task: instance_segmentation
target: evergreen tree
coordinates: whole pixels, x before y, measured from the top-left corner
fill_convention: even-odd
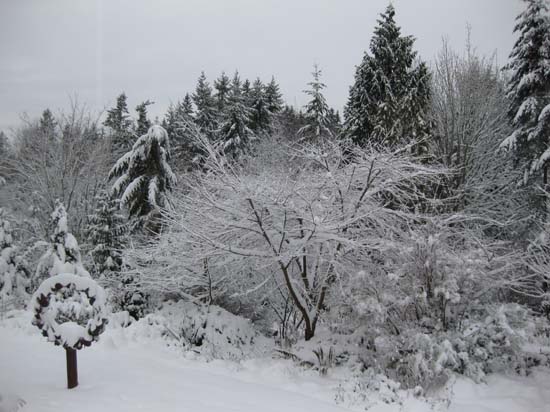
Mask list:
[[[250,120],[250,111],[246,106],[242,95],[241,84],[238,74],[236,72],[231,85],[230,94],[227,111],[218,134],[223,146],[225,153],[235,157],[242,153],[247,151],[249,143],[253,138],[252,130],[249,128]]]
[[[246,78],[242,84],[241,88],[241,92],[243,99],[243,100],[246,106],[251,109],[252,108],[251,89],[252,89],[250,81]]]
[[[7,153],[8,151],[8,142],[6,134],[2,131],[0,131],[0,156],[4,157]]]
[[[13,244],[12,230],[7,215],[4,210],[0,207],[0,303],[12,299],[14,303],[19,304],[27,301],[31,292],[30,283],[31,276],[26,263],[22,256],[18,253],[18,249]]]
[[[52,113],[49,109],[45,109],[43,112],[41,117],[39,121],[39,129],[45,139],[50,143],[55,142],[56,140],[56,132],[57,122],[54,117]]]
[[[217,125],[217,119],[216,102],[212,94],[212,89],[206,79],[205,73],[202,72],[198,80],[195,92],[192,97],[194,103],[196,108],[195,117],[195,122],[201,132],[205,133],[209,138],[213,138],[213,133]]]
[[[273,114],[278,114],[282,110],[283,106],[282,94],[280,93],[279,86],[276,82],[273,75],[272,78],[265,88],[265,99],[267,106],[268,111]]]
[[[84,267],[81,259],[80,248],[76,239],[69,231],[67,213],[63,204],[57,199],[54,211],[51,215],[51,226],[53,229],[53,233],[50,238],[50,243],[48,249],[40,259],[33,281],[34,290],[39,285],[48,277],[66,273],[73,274],[86,277],[90,276]]]
[[[517,18],[517,23],[514,30],[519,36],[510,55],[510,62],[506,67],[511,73],[507,87],[507,93],[511,102],[509,111],[509,115],[512,121],[513,133],[503,141],[502,146],[513,149],[518,166],[524,169],[524,185],[531,181],[542,181],[546,186],[547,178],[548,162],[550,158],[550,22],[548,15],[548,8],[546,0],[524,0],[527,4],[526,8]]]
[[[251,129],[258,133],[265,131],[269,131],[271,122],[271,113],[268,108],[268,104],[265,93],[265,87],[259,78],[257,78],[252,85],[252,88],[250,93],[251,111]]]
[[[95,274],[102,275],[108,272],[120,272],[122,267],[122,255],[123,241],[127,231],[127,227],[124,223],[124,217],[120,212],[119,201],[110,197],[108,193],[103,191],[96,198],[97,204],[93,214],[89,218],[89,224],[87,230],[88,238],[93,247],[91,252],[95,266]]]
[[[127,98],[124,92],[117,97],[117,102],[115,107],[108,110],[106,119],[103,124],[111,129],[112,133],[111,135],[114,151],[117,153],[125,152],[131,148],[134,140],[134,136],[131,129],[132,127],[132,121],[129,115],[127,103]]]
[[[167,131],[161,125],[153,125],[148,132],[137,140],[132,149],[119,159],[109,173],[109,179],[117,178],[112,187],[111,195],[120,196],[121,205],[127,206],[131,217],[145,218],[153,212],[158,213],[158,210],[166,204],[166,193],[174,187],[176,179],[168,163],[170,157],[169,140]]]
[[[228,103],[229,94],[231,86],[231,82],[228,76],[223,71],[221,75],[214,83],[214,87],[216,90],[215,97],[216,101],[217,109],[221,116],[224,112]]]
[[[306,124],[297,133],[305,137],[310,137],[318,141],[324,138],[329,138],[333,136],[332,132],[330,128],[332,122],[330,116],[330,110],[321,91],[327,86],[321,80],[321,71],[316,63],[312,73],[313,77],[313,81],[308,83],[311,89],[303,91],[312,99],[305,105],[305,112]]]
[[[429,74],[426,64],[417,60],[417,53],[413,50],[414,38],[410,36],[402,36],[400,27],[395,23],[395,8],[390,4],[379,20],[370,44],[371,56],[366,52],[361,64],[357,67],[354,83],[350,89],[349,98],[344,112],[346,133],[356,144],[363,145],[369,143],[385,144],[390,146],[407,143],[413,140],[420,141],[426,137],[428,131],[427,110],[430,96],[429,89]]]
[[[151,123],[148,118],[147,113],[147,106],[154,104],[154,102],[147,100],[136,106],[135,110],[138,114],[138,116],[136,128],[136,132],[137,136],[141,136],[147,132],[151,126]]]
[[[203,153],[196,143],[194,138],[195,128],[193,113],[193,104],[190,96],[187,93],[182,101],[177,103],[176,106],[171,105],[163,123],[168,133],[172,143],[172,148],[173,156],[178,164],[186,168],[190,167],[198,158]]]

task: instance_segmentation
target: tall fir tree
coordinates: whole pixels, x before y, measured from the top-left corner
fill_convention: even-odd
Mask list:
[[[265,86],[258,77],[253,83],[250,93],[251,123],[250,122],[251,128],[256,133],[266,132],[270,130],[271,120],[271,113],[268,108],[268,103],[266,99]]]
[[[106,119],[103,124],[111,129],[111,136],[114,152],[117,155],[123,153],[132,147],[134,140],[134,135],[132,132],[132,120],[129,114],[127,102],[127,98],[124,92],[117,97],[116,106],[108,110]]]
[[[231,85],[231,81],[229,77],[223,71],[219,78],[214,82],[216,106],[220,116],[225,112],[228,102]]]
[[[504,140],[501,146],[514,150],[517,165],[524,170],[523,184],[534,183],[548,185],[548,162],[550,158],[550,21],[548,15],[548,6],[546,0],[524,0],[527,4],[526,9],[518,16],[514,32],[518,34],[518,38],[510,55],[509,64],[504,68],[511,72],[507,86],[507,94],[510,100],[509,114],[514,132]]]
[[[96,197],[96,206],[94,212],[89,218],[89,223],[87,229],[88,240],[92,246],[91,254],[94,262],[94,274],[98,276],[104,275],[108,272],[120,272],[122,268],[122,249],[124,245],[124,238],[127,232],[127,227],[124,216],[120,212],[120,204],[118,200],[113,198],[105,190]]]
[[[283,108],[283,102],[282,95],[280,91],[279,86],[275,80],[273,75],[271,81],[266,85],[265,90],[265,99],[267,106],[268,111],[273,114],[279,114]]]
[[[331,114],[330,110],[322,91],[327,86],[321,80],[321,70],[316,63],[312,74],[313,80],[307,84],[311,87],[303,92],[310,96],[310,100],[305,107],[305,117],[306,123],[297,133],[305,138],[309,138],[319,142],[324,139],[333,137],[333,133],[330,127],[332,123]]]
[[[151,125],[149,118],[148,120],[147,106],[154,104],[154,102],[147,100],[136,106],[135,109],[138,115],[136,127],[136,132],[137,136],[141,136],[147,132]]]
[[[56,143],[56,129],[58,124],[50,109],[45,109],[43,112],[41,117],[39,121],[39,128],[40,132],[45,139],[49,143]]]
[[[221,141],[225,153],[235,158],[241,154],[248,151],[249,144],[253,137],[253,133],[249,126],[251,121],[250,114],[250,109],[246,106],[243,98],[240,79],[238,73],[235,73],[231,86],[230,94],[227,111],[225,115],[218,133],[219,139]]]
[[[172,155],[175,161],[177,167],[181,167],[185,169],[191,168],[202,154],[202,151],[195,139],[196,125],[195,127],[193,112],[193,104],[190,95],[186,94],[183,100],[175,105],[170,106],[163,124],[167,131],[171,142]]]
[[[130,217],[137,217],[143,224],[150,218],[155,218],[161,207],[165,206],[167,193],[172,190],[176,182],[176,178],[168,163],[170,156],[169,137],[165,129],[159,125],[153,125],[146,134],[139,137],[132,149],[118,160],[109,173],[109,179],[117,178],[112,187],[111,192],[112,196],[120,196],[121,205],[128,207]]]
[[[201,132],[205,133],[209,138],[213,139],[215,131],[217,127],[217,120],[218,114],[216,108],[216,102],[212,93],[212,89],[210,85],[207,81],[205,73],[202,71],[198,80],[195,92],[192,96],[192,98],[196,108],[195,115],[195,122]]]
[[[365,53],[362,63],[357,67],[354,83],[350,89],[348,101],[344,112],[346,133],[356,144],[363,145],[370,143],[392,146],[406,144],[413,140],[422,141],[427,137],[429,125],[427,112],[430,95],[430,79],[428,69],[425,63],[418,61],[417,52],[413,50],[414,40],[413,36],[402,36],[400,27],[395,23],[395,8],[390,4],[379,20],[370,44],[370,53]]]

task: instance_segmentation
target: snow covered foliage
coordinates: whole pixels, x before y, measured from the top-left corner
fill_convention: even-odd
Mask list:
[[[144,317],[149,310],[149,295],[145,290],[140,280],[139,276],[131,272],[124,272],[116,273],[110,272],[106,277],[105,281],[109,286],[109,301],[115,311],[124,311],[128,312],[130,316],[136,320]]]
[[[0,207],[0,306],[3,306],[11,302],[17,306],[25,303],[28,299],[30,291],[30,281],[31,275],[23,256],[19,253],[18,249],[13,243],[12,231],[10,222],[5,211]]]
[[[113,167],[108,175],[110,179],[116,178],[111,190],[112,195],[119,196],[121,204],[127,207],[131,216],[145,218],[152,213],[158,213],[159,209],[167,204],[167,193],[175,186],[176,178],[168,163],[170,156],[169,138],[165,129],[158,125],[153,125],[148,132],[137,140],[132,149],[120,158]]]
[[[164,318],[168,327],[187,344],[188,348],[208,358],[235,360],[240,360],[251,357],[265,355],[272,347],[270,340],[259,334],[250,321],[241,317],[236,316],[219,307],[212,305],[202,305],[181,301],[176,303],[172,302],[165,302],[157,314]]]
[[[57,201],[55,209],[51,216],[51,225],[53,229],[53,233],[50,238],[50,243],[46,252],[40,259],[35,275],[32,281],[34,290],[46,278],[63,273],[68,273],[83,277],[90,277],[89,273],[83,266],[81,257],[80,248],[76,239],[69,231],[67,213],[64,206],[61,202]]]
[[[427,113],[429,98],[429,73],[426,65],[417,59],[417,53],[413,50],[414,38],[410,36],[402,36],[400,27],[395,23],[395,7],[391,3],[379,20],[370,44],[370,54],[366,53],[361,64],[357,67],[354,83],[350,89],[348,101],[344,112],[346,133],[357,144],[361,145],[378,143],[391,146],[415,141],[419,142],[426,137],[428,124]]]
[[[242,94],[241,82],[237,72],[232,81],[225,115],[221,123],[220,128],[217,134],[225,153],[235,158],[249,150],[250,141],[255,139],[253,132],[250,128],[251,120],[251,111],[245,104]]]
[[[32,300],[34,313],[33,324],[39,328],[44,336],[50,341],[65,348],[80,349],[84,346],[90,346],[92,342],[97,341],[104,330],[107,320],[107,315],[105,307],[105,294],[103,290],[96,282],[89,278],[67,273],[63,273],[49,278],[43,282],[35,293]]]
[[[517,18],[517,23],[514,30],[519,36],[510,55],[510,62],[506,67],[510,72],[510,76],[507,89],[508,97],[511,101],[509,113],[513,126],[513,132],[502,142],[501,146],[512,149],[518,162],[526,174],[525,184],[530,176],[534,176],[543,170],[545,175],[550,153],[548,146],[548,136],[550,132],[550,21],[547,0],[526,0],[526,8]]]
[[[333,289],[338,290],[341,279],[375,251],[386,247],[385,242],[400,235],[409,222],[420,218],[411,213],[407,205],[427,202],[419,187],[438,180],[443,171],[421,165],[404,155],[351,147],[344,148],[335,143],[325,147],[312,147],[292,154],[293,158],[282,161],[273,154],[272,164],[266,163],[265,159],[248,159],[247,170],[229,164],[212,149],[207,172],[185,182],[187,189],[176,199],[174,212],[169,213],[167,226],[171,227],[171,233],[167,235],[178,248],[160,246],[158,255],[181,268],[178,278],[197,277],[220,279],[227,273],[234,281],[252,279],[251,291],[274,280],[273,290],[280,287],[303,318],[302,328],[306,339],[313,337],[316,326],[326,310]],[[391,209],[384,200],[389,198],[394,199]],[[348,160],[343,154],[344,149],[348,154]]]
[[[331,122],[329,118],[329,108],[322,91],[327,86],[320,81],[321,73],[321,69],[316,64],[312,73],[314,79],[309,83],[310,89],[303,91],[312,99],[305,105],[305,115],[306,125],[301,128],[297,133],[305,137],[311,135],[313,140],[318,140],[332,137],[333,133],[330,129]]]
[[[124,216],[120,213],[119,202],[117,199],[113,199],[106,191],[97,196],[97,201],[95,211],[89,218],[89,224],[87,229],[88,239],[92,246],[91,252],[94,263],[94,273],[101,274],[108,272],[120,272],[122,264],[122,248],[124,244],[124,240],[127,230],[127,226],[124,221]]]
[[[213,95],[212,89],[206,78],[205,72],[202,72],[198,80],[195,91],[192,96],[192,99],[196,107],[195,116],[195,122],[201,132],[205,134],[208,138],[213,139],[214,132],[217,128],[218,124],[218,115],[216,109],[216,101]]]

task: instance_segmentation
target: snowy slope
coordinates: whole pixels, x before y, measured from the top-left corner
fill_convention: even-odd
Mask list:
[[[172,411],[215,412],[221,411],[258,412],[303,412],[362,411],[365,405],[354,405],[350,410],[333,404],[334,390],[338,383],[336,376],[320,377],[314,373],[304,375],[291,370],[289,361],[262,359],[246,361],[240,365],[231,362],[219,361],[207,363],[198,359],[185,358],[177,350],[168,348],[153,337],[130,335],[122,329],[107,331],[100,342],[78,353],[80,387],[72,390],[66,390],[65,361],[64,351],[47,342],[35,328],[26,326],[31,317],[24,315],[12,320],[0,321],[0,394],[13,406],[19,397],[28,403],[21,411],[82,411],[143,411],[165,412]],[[451,390],[451,402],[448,409],[441,404],[433,405],[411,396],[404,397],[402,404],[378,404],[368,410],[372,412],[420,412],[448,410],[454,412],[550,412],[550,370],[538,369],[529,378],[496,376],[490,378],[487,385],[478,385],[460,378]],[[0,412],[9,411],[0,400]]]

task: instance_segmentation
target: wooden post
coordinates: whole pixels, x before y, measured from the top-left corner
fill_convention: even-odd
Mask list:
[[[66,348],[67,377],[68,389],[71,389],[78,386],[77,359],[77,350],[70,348]]]

